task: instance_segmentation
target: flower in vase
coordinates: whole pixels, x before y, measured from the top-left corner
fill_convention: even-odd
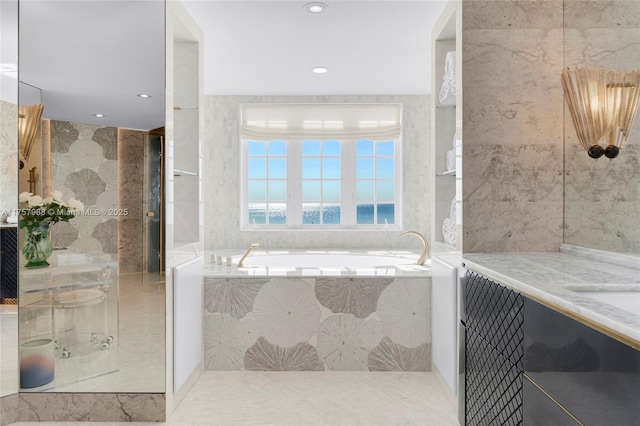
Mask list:
[[[62,201],[62,192],[54,191],[49,197],[43,198],[28,192],[21,193],[19,197],[20,202],[27,204],[20,211],[19,227],[25,229],[25,237],[22,252],[27,262],[26,267],[40,267],[50,265],[47,261],[52,252],[51,244],[49,238],[49,228],[51,224],[58,222],[67,222],[85,207],[81,202],[72,198],[66,202]]]
[[[29,192],[21,192],[23,193],[19,194],[19,202],[27,202],[29,199],[33,194]]]
[[[51,197],[54,201],[61,202],[63,201],[63,193],[60,191],[59,191],[55,190],[57,191],[52,191],[51,196]]]
[[[32,195],[28,200],[27,202],[29,207],[38,207],[43,206],[43,200],[41,196],[36,195]]]
[[[25,228],[30,231],[44,225],[50,225],[54,223],[64,221],[66,222],[76,216],[78,212],[84,208],[83,203],[71,197],[67,202],[62,201],[62,193],[59,191],[53,191],[49,197],[43,198],[41,196],[26,192],[21,193],[19,197],[20,202],[27,204],[20,211],[21,220],[19,222],[19,228]]]

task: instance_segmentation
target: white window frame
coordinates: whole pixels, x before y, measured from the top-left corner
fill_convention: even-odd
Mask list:
[[[321,138],[306,137],[302,139],[291,139],[284,136],[272,139],[285,141],[287,145],[287,225],[251,224],[248,217],[248,142],[255,139],[241,138],[240,149],[240,228],[244,231],[260,231],[309,230],[324,231],[334,230],[377,231],[397,231],[402,229],[403,207],[403,171],[402,136],[394,139],[395,190],[394,209],[395,224],[357,224],[356,175],[356,141],[342,141],[338,137],[330,139],[341,141],[341,225],[330,225],[320,224],[306,225],[302,224],[302,140],[329,140]],[[374,192],[374,205],[377,205],[376,195]],[[378,141],[371,138],[374,142],[387,142],[390,140]]]

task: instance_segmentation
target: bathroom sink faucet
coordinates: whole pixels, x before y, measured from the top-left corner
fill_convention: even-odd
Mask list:
[[[411,234],[416,236],[420,239],[423,244],[423,250],[421,255],[416,262],[417,265],[423,265],[429,256],[429,252],[430,250],[428,241],[424,235],[416,231],[406,231],[401,234],[400,237]]]
[[[237,265],[239,268],[244,266],[243,262],[245,259],[255,248],[260,246],[259,242],[254,244],[252,244],[246,251],[239,261]]]

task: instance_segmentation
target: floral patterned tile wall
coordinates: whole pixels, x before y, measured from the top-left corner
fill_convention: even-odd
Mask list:
[[[311,371],[332,370],[355,371],[430,371],[431,361],[430,311],[431,281],[427,278],[282,278],[205,278],[205,370]]]
[[[52,230],[52,243],[54,247],[70,247],[86,252],[117,253],[117,229],[118,225],[117,212],[117,128],[50,120],[50,130],[51,188],[63,192],[65,199],[73,197],[81,201],[85,207],[84,214],[70,222],[59,222]]]

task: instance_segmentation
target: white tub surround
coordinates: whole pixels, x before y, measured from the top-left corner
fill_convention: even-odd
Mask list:
[[[245,267],[227,266],[225,262],[205,265],[204,298],[204,330],[205,370],[318,371],[330,370],[353,371],[429,371],[431,364],[431,288],[430,267],[414,265],[419,255],[412,252],[315,250],[311,251],[272,250],[253,253],[245,259]],[[243,250],[222,252],[223,259],[230,256],[237,261]]]
[[[205,277],[237,277],[250,276],[254,277],[287,276],[348,276],[373,277],[378,276],[431,277],[430,259],[423,266],[415,263],[421,255],[417,252],[406,250],[334,250],[328,249],[306,250],[264,250],[257,248],[244,261],[244,267],[238,268],[237,264],[245,250],[241,249],[218,250],[207,253],[205,258],[204,273]],[[221,264],[213,262],[215,255],[221,256]],[[232,265],[226,265],[226,258],[232,258]]]
[[[577,320],[620,341],[637,349],[640,348],[640,303],[636,312],[613,305],[614,300],[604,303],[605,298],[597,295],[611,295],[618,292],[632,296],[636,295],[640,298],[640,269],[633,265],[623,266],[595,260],[591,257],[561,252],[559,253],[513,253],[467,254],[463,255],[463,264],[470,269]],[[580,250],[573,250],[576,254]]]

